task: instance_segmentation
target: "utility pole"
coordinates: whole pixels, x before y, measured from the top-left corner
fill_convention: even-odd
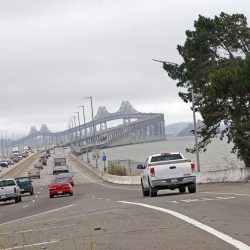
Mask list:
[[[78,106],[82,108],[83,114],[84,127],[85,129],[84,128],[85,138],[85,143],[86,149],[87,163],[89,163],[90,162],[88,154],[87,138],[87,136],[86,124],[85,119],[85,109],[83,105],[82,106]]]

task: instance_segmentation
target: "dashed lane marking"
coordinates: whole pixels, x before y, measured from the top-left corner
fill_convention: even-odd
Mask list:
[[[46,211],[47,212],[44,212],[33,215],[25,217],[10,221],[0,224],[0,226],[1,226],[13,223],[18,221],[22,221],[23,220],[28,219],[42,215],[58,211],[59,210],[65,209],[71,207],[75,205],[76,204],[73,204],[69,205],[55,209]]]
[[[188,203],[195,202],[210,201],[214,201],[225,200],[234,199],[237,197],[218,197],[214,198],[204,198],[188,199],[176,201],[165,201],[163,202],[170,203],[178,204],[182,202]]]
[[[250,250],[250,246],[249,246],[242,242],[233,238],[232,237],[221,232],[196,220],[189,217],[180,213],[167,209],[146,204],[144,203],[137,203],[125,201],[117,201],[124,204],[126,204],[135,205],[144,207],[163,212],[171,215],[186,222],[203,230],[215,236],[220,239],[237,248],[243,250]]]
[[[44,220],[39,222],[39,221],[29,223],[25,223],[27,226],[27,224],[38,223],[43,223],[55,221],[63,221],[65,220],[77,218],[78,220],[81,217],[85,217],[94,215],[103,214],[104,214],[117,211],[121,209],[112,209],[114,210],[99,211],[101,212],[88,213],[81,215],[78,214],[78,215],[66,217],[55,219],[48,220]]]
[[[25,233],[29,232],[42,231],[53,229],[62,228],[73,226],[77,225],[75,224],[70,224],[66,225],[52,227],[42,228],[29,230],[19,231],[15,231],[4,233],[1,234],[4,235],[16,233],[16,234],[19,233]]]
[[[23,208],[25,208],[29,206],[30,205],[24,205]]]
[[[231,195],[242,196],[246,196],[250,197],[250,194],[246,194],[236,193],[230,193],[216,192],[200,192],[198,193],[212,194],[217,194],[221,195],[219,194],[226,195]]]
[[[57,243],[61,240],[53,240],[51,241],[47,241],[33,244],[18,246],[13,247],[9,248],[5,248],[5,250],[21,249],[29,247],[31,247],[43,245]]]

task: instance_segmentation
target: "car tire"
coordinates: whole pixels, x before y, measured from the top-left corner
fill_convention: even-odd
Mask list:
[[[15,199],[15,203],[19,203],[19,198],[18,195]]]
[[[30,193],[31,196],[34,195],[34,191],[32,190]]]
[[[149,181],[149,196],[152,197],[156,197],[157,195],[157,189],[153,188],[150,183]]]
[[[55,196],[53,195],[48,196],[51,198],[52,198]]]
[[[149,190],[147,190],[145,189],[142,181],[141,180],[141,184],[142,192],[144,197],[149,196]]]
[[[180,186],[179,189],[180,194],[181,193],[185,193],[186,191],[186,187],[184,186]]]
[[[22,202],[22,198],[20,194],[19,198],[19,202]]]
[[[71,195],[69,196],[73,196],[73,192],[69,194]]]
[[[189,184],[188,189],[189,193],[196,193],[196,184],[195,183],[190,185]]]

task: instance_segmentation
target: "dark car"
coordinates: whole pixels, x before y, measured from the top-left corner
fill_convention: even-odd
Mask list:
[[[43,165],[42,162],[37,162],[34,166],[35,169],[39,169],[42,170],[43,169]]]
[[[0,166],[2,167],[6,167],[7,169],[8,165],[8,161],[3,160],[1,161],[0,162]]]
[[[21,190],[21,194],[27,193],[31,193],[29,194],[32,195],[34,194],[33,184],[32,186],[32,179],[31,181],[30,177],[18,177],[14,179],[18,182],[17,183]]]
[[[14,163],[13,159],[9,159],[8,161],[7,159],[8,165],[14,165]]]
[[[39,160],[39,162],[40,162],[44,165],[46,166],[47,165],[47,161],[46,156],[41,156]]]
[[[20,158],[16,156],[14,156],[10,159],[12,159],[14,163],[18,163],[20,160]]]

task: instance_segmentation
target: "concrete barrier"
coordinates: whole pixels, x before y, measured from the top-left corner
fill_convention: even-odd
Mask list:
[[[250,180],[250,168],[234,168],[230,169],[204,172],[197,173],[197,183],[206,183],[225,182],[237,182]]]
[[[231,168],[233,169],[218,170],[216,171],[200,172],[196,174],[197,178],[197,183],[214,183],[219,182],[223,183],[224,182],[237,182],[246,181],[250,180],[250,168]],[[89,164],[81,162],[77,157],[72,154],[70,155],[86,167],[92,172],[104,180],[111,183],[129,185],[138,185],[141,183],[140,178],[140,176],[119,176],[107,174]]]

